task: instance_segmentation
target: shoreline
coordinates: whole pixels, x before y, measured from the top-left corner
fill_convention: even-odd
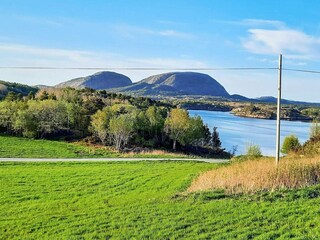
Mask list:
[[[237,114],[233,112],[231,111],[233,110],[227,110],[213,109],[209,109],[191,108],[185,108],[186,110],[199,111],[219,112],[227,112],[235,116],[245,118],[257,119],[268,120],[275,120],[277,119],[272,117],[270,118],[261,116],[253,116]],[[311,119],[309,120],[289,118],[281,118],[281,120],[285,121],[294,122],[298,122],[311,123],[314,121]]]

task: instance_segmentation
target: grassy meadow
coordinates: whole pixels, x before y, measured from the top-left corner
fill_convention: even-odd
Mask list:
[[[120,158],[124,157],[151,158],[182,158],[191,157],[186,155],[170,153],[165,151],[156,150],[151,152],[141,153],[130,153],[122,154],[108,147],[94,146],[88,146],[80,142],[70,143],[62,141],[55,141],[39,139],[32,139],[20,137],[4,136],[0,136],[0,158],[47,158]]]
[[[290,238],[303,239],[320,239],[320,200],[319,195],[320,189],[319,185],[295,191],[279,191],[261,194],[227,196],[221,192],[185,193],[194,178],[206,171],[219,167],[219,165],[199,162],[166,162],[144,161],[142,162],[114,162],[32,163],[0,163],[0,239],[237,239],[286,239]]]

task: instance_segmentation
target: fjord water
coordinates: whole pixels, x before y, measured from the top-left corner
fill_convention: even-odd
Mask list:
[[[244,154],[248,144],[252,144],[259,145],[262,151],[263,155],[271,156],[275,156],[276,134],[276,120],[271,120],[246,118],[235,116],[229,112],[204,111],[202,110],[188,110],[191,116],[199,115],[206,125],[207,123],[211,131],[213,127],[218,127],[218,130],[222,145],[227,151],[231,150],[233,146],[237,146],[237,150],[236,155]],[[293,134],[297,136],[302,144],[309,138],[309,136],[311,123],[292,121],[281,121],[281,144],[282,144],[284,137]]]

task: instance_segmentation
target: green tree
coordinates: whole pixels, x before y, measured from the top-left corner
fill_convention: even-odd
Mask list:
[[[146,111],[146,114],[145,114],[150,126],[149,131],[150,131],[150,135],[153,135],[154,140],[158,141],[159,134],[161,134],[164,127],[165,120],[167,113],[165,109],[154,106],[150,106]]]
[[[103,145],[107,144],[106,143],[106,139],[108,135],[109,129],[109,124],[111,116],[111,112],[109,108],[106,108],[102,110],[98,110],[95,114],[91,116],[91,131],[99,138]]]
[[[1,101],[0,104],[0,126],[4,127],[8,133],[13,133],[14,131],[14,127],[13,129],[14,122],[15,122],[18,115],[19,110],[22,110],[26,108],[27,106],[25,102],[21,101]]]
[[[65,101],[69,103],[78,104],[78,105],[82,105],[83,101],[81,94],[79,91],[74,89],[70,87],[67,87],[67,88],[56,90],[56,93],[57,99]]]
[[[117,114],[115,115],[128,114],[126,113],[132,114],[137,113],[137,108],[134,106],[130,104],[114,104],[114,105],[110,107],[113,112]]]
[[[196,116],[194,117],[189,117],[189,120],[188,127],[184,136],[184,139],[182,139],[182,143],[185,144],[197,145],[201,145],[203,140],[205,137],[205,131],[204,133],[205,127],[204,129],[204,124],[200,116]]]
[[[187,111],[183,109],[172,109],[170,113],[165,122],[165,130],[169,135],[169,136],[173,141],[173,150],[176,150],[176,145],[177,141],[182,144],[184,144],[184,142],[186,135],[188,128],[189,130],[190,121],[189,116]]]
[[[80,103],[72,102],[66,102],[67,112],[67,128],[81,133],[82,137],[83,136],[87,133],[90,122],[90,117],[87,113],[85,109],[82,107]]]
[[[301,145],[298,139],[295,135],[292,135],[285,137],[281,150],[282,153],[287,154],[291,152],[295,152],[299,150],[301,147]]]
[[[33,113],[35,117],[35,121],[37,122],[37,130],[38,134],[42,139],[46,135],[54,133],[60,131],[58,130],[63,130],[67,129],[67,122],[68,116],[66,104],[64,102],[52,100],[47,100],[39,101],[33,100],[28,102],[28,110]]]
[[[135,138],[133,140],[139,145],[141,145],[150,144],[147,142],[150,138],[150,124],[146,116],[146,113],[143,111],[137,110],[137,111],[132,114],[132,115],[134,118],[134,132],[137,134],[134,134]]]
[[[114,144],[117,150],[121,150],[127,144],[129,140],[132,136],[134,131],[134,121],[133,117],[128,114],[125,114],[115,117],[110,120],[110,134]]]
[[[21,133],[24,137],[33,138],[37,137],[38,129],[38,124],[37,119],[33,112],[32,112],[28,109],[24,110],[20,110],[18,111],[18,115],[13,125],[14,130]]]
[[[43,137],[48,134],[55,133],[61,130],[65,130],[67,126],[67,110],[66,105],[62,102],[50,100],[38,101],[34,100],[30,100],[26,102],[13,102],[8,106],[3,108],[2,109],[0,105],[0,112],[2,112],[0,119],[0,123],[7,125],[7,128],[12,129],[16,132],[20,133],[24,136],[29,137],[33,137],[37,136]]]

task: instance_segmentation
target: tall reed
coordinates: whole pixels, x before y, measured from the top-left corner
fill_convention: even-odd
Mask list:
[[[260,191],[271,191],[283,189],[292,189],[306,187],[320,183],[320,157],[316,158],[307,158],[283,159],[277,167],[276,167],[274,159],[265,159],[249,160],[241,162],[237,162],[217,169],[206,172],[193,181],[188,190],[190,192],[218,189],[224,189],[226,193],[232,194],[243,193],[252,193]]]

